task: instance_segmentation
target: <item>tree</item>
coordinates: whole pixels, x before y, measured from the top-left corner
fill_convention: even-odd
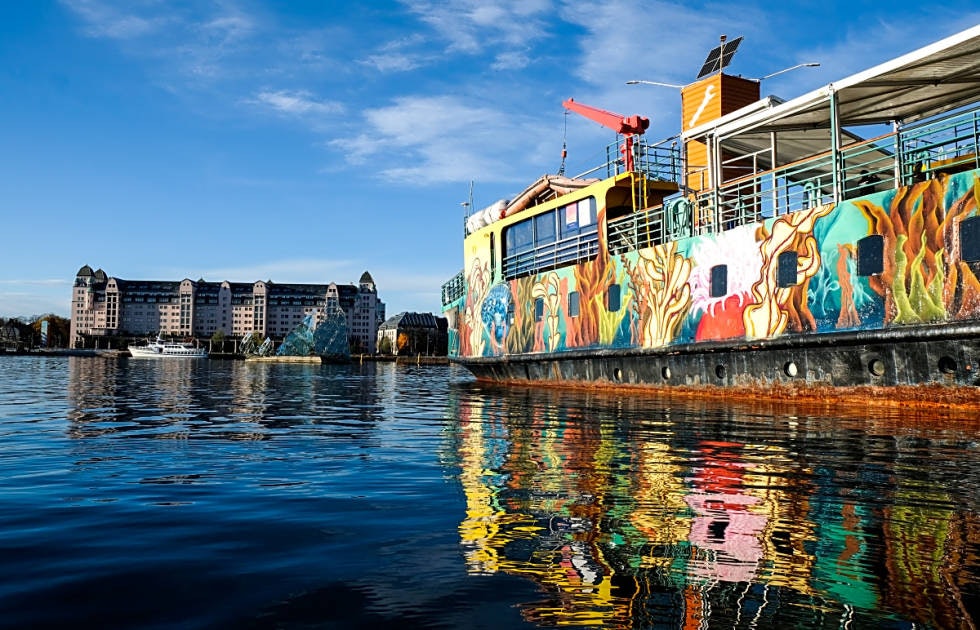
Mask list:
[[[226,338],[225,333],[223,329],[219,329],[211,336],[212,351],[219,348],[219,352],[224,352],[224,345]]]
[[[48,347],[64,347],[68,343],[70,331],[70,320],[53,314],[48,314],[38,317],[32,322],[30,326],[35,333],[34,337],[40,342],[41,337],[42,323],[46,321],[48,322],[47,334],[48,338]]]
[[[409,339],[408,335],[404,332],[399,332],[397,339],[397,353],[401,354],[403,350],[407,347],[409,343]]]
[[[382,354],[393,354],[392,349],[392,345],[390,340],[387,336],[383,336],[378,344],[378,352]]]

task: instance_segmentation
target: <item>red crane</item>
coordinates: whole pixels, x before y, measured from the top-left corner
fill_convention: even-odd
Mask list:
[[[634,164],[632,147],[634,135],[642,135],[649,126],[650,122],[648,118],[637,115],[626,117],[619,114],[575,102],[571,97],[563,102],[564,107],[617,132],[625,136],[625,141],[620,150],[624,157],[625,168],[627,172],[634,170]]]

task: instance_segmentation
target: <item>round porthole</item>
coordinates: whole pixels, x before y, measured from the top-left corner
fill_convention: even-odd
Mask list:
[[[783,369],[784,373],[791,378],[798,376],[798,369],[797,364],[793,361],[789,361],[784,364]]]
[[[669,367],[665,366],[664,366],[661,371],[662,377],[664,381],[670,380],[671,376],[671,371]]]
[[[881,359],[875,358],[870,361],[868,365],[868,369],[870,373],[874,376],[879,377],[885,374],[885,364]]]
[[[952,358],[948,356],[944,356],[939,359],[938,366],[939,370],[944,374],[953,374],[957,371],[957,366],[956,361]]]
[[[722,364],[718,364],[715,368],[715,374],[718,379],[725,379],[726,375],[726,367]]]

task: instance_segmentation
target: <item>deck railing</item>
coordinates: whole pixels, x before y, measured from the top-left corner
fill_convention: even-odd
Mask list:
[[[460,270],[453,278],[443,284],[441,293],[442,297],[442,305],[446,306],[460,298],[465,294],[465,280],[464,271]]]
[[[939,117],[933,118],[882,136],[849,144],[839,152],[836,170],[830,151],[762,172],[754,172],[762,153],[742,155],[721,165],[725,173],[730,174],[740,169],[749,172],[744,176],[731,179],[717,189],[707,190],[687,198],[675,197],[658,206],[607,222],[607,231],[610,254],[617,254],[693,235],[719,232],[752,222],[833,202],[857,198],[905,185],[941,173],[980,168],[980,108],[980,104]]]
[[[635,171],[641,173],[648,179],[659,181],[681,182],[682,161],[680,148],[674,139],[669,139],[656,143],[647,143],[641,138],[635,137],[632,144],[634,167]],[[574,176],[575,178],[602,177],[610,177],[625,172],[625,165],[622,153],[623,142],[608,144],[605,150],[605,161],[593,168]]]
[[[745,170],[747,175],[730,179],[718,188],[698,193],[694,207],[702,210],[694,219],[695,233],[723,231],[747,223],[832,202],[856,198],[898,187],[941,173],[980,167],[978,148],[980,144],[980,104],[968,109],[930,119],[872,139],[855,142],[841,148],[836,165],[830,150],[800,161],[763,171],[756,170],[759,154],[741,155],[722,164],[722,172]]]
[[[965,169],[980,168],[978,160],[978,137],[980,133],[980,107],[975,106],[939,119],[931,119],[903,129],[899,138],[900,151],[903,157],[901,172],[903,185],[907,185],[916,180],[947,169]]]
[[[566,238],[545,244],[541,244],[509,255],[504,255],[502,272],[504,279],[510,279],[535,274],[562,266],[588,260],[595,257],[599,249],[598,231],[593,231]]]

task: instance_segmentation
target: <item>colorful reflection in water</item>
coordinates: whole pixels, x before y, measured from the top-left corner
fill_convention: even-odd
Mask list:
[[[458,466],[467,510],[458,530],[470,574],[504,574],[527,578],[540,588],[541,598],[520,604],[524,619],[544,625],[687,628],[718,627],[975,627],[980,569],[980,476],[977,464],[978,421],[932,416],[877,417],[865,409],[845,419],[830,413],[799,415],[798,410],[773,406],[712,408],[699,403],[539,390],[496,390],[474,385],[451,391],[453,425],[446,454]]]

